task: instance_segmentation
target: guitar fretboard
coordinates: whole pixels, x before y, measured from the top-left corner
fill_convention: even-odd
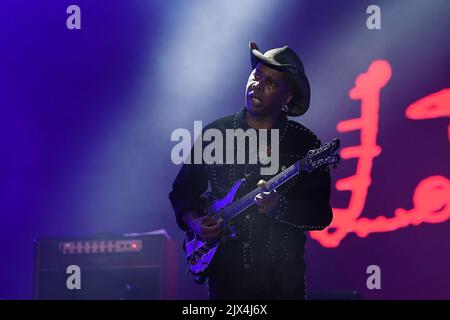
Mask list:
[[[254,204],[254,199],[259,193],[264,192],[268,192],[278,188],[286,182],[298,174],[299,174],[301,167],[301,163],[302,162],[298,161],[292,165],[275,176],[267,182],[265,187],[258,187],[235,202],[226,207],[214,214],[214,217],[218,219],[221,218],[228,221],[236,216]]]

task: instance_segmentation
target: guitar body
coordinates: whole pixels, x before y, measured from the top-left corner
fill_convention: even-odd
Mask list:
[[[211,262],[221,242],[212,243],[207,243],[201,240],[190,229],[186,235],[184,246],[188,263],[189,272],[191,272],[195,277],[195,282],[201,284],[206,280],[207,274],[207,269]],[[210,205],[208,199],[206,202],[205,210],[208,215],[212,216],[229,205],[234,202],[236,195],[244,180],[238,180],[231,188],[223,198],[214,200]],[[234,236],[232,232],[224,236],[223,240]],[[227,222],[228,221],[224,221],[226,226]]]

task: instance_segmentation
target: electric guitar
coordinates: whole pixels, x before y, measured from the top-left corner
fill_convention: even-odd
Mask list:
[[[215,200],[205,208],[206,214],[220,221],[223,221],[223,226],[228,228],[227,234],[223,236],[221,240],[214,243],[208,243],[203,241],[190,230],[187,232],[184,246],[188,263],[187,274],[190,272],[195,276],[195,282],[202,285],[207,277],[207,269],[211,262],[221,242],[227,239],[235,236],[234,230],[229,226],[229,222],[245,210],[254,204],[254,200],[255,196],[262,192],[269,192],[276,189],[303,171],[310,173],[320,167],[331,165],[335,167],[340,160],[339,155],[337,151],[340,143],[340,139],[334,139],[331,141],[316,149],[309,150],[306,156],[278,174],[265,183],[265,187],[258,187],[253,190],[239,199],[235,199],[236,194],[243,183],[245,179],[238,180],[223,198]]]

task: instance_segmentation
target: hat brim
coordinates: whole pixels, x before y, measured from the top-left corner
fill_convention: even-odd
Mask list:
[[[310,103],[310,85],[306,75],[302,71],[297,69],[295,66],[287,64],[281,64],[265,56],[257,49],[256,44],[254,44],[252,48],[252,43],[249,44],[252,70],[254,69],[259,62],[267,66],[285,74],[293,88],[294,99],[289,104],[289,111],[287,114],[290,116],[299,116],[304,114],[308,110]]]

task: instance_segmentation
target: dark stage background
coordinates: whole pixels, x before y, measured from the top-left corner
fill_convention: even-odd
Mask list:
[[[358,291],[364,299],[450,299],[450,181],[449,125],[450,107],[450,2],[446,0],[342,1],[215,1],[74,0],[41,1],[7,0],[0,3],[0,131],[1,135],[0,232],[0,299],[27,299],[32,297],[33,269],[33,239],[37,237],[86,236],[107,232],[114,233],[142,232],[164,228],[179,244],[184,236],[177,228],[168,198],[172,182],[180,167],[171,163],[171,133],[176,127],[193,131],[193,120],[202,120],[204,124],[242,108],[246,81],[250,71],[247,42],[254,39],[263,51],[286,44],[295,49],[303,59],[312,87],[311,108],[305,115],[295,119],[317,133],[323,142],[339,136],[343,147],[362,146],[344,151],[342,164],[333,172],[332,204],[336,215],[332,228],[309,236],[306,255],[308,291],[319,294]],[[184,262],[180,261],[178,298],[206,298],[206,288],[196,287],[183,277]],[[71,3],[81,7],[81,30],[68,30],[66,9]],[[381,30],[368,30],[366,8],[373,3],[381,8]],[[368,290],[366,267],[377,264],[381,270],[381,290]],[[346,120],[360,117],[363,108],[362,131]]]

